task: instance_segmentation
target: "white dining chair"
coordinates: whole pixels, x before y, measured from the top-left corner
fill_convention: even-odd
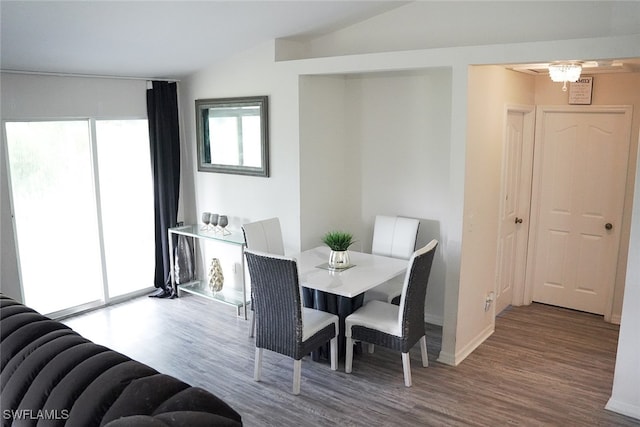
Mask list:
[[[428,366],[428,359],[424,315],[425,301],[428,281],[433,260],[438,241],[434,239],[424,247],[414,252],[409,261],[409,267],[405,275],[399,306],[391,303],[379,301],[371,301],[345,318],[346,351],[345,366],[345,373],[352,373],[353,355],[353,341],[359,341],[373,345],[379,345],[402,352],[402,357],[405,386],[410,387],[412,385],[409,350],[419,341],[423,368]]]
[[[258,251],[280,255],[284,255],[284,249],[282,233],[279,218],[276,217],[245,224],[242,227],[247,248]]]
[[[284,247],[283,240],[279,218],[275,217],[267,219],[245,224],[242,227],[244,235],[246,247],[252,250],[279,255],[284,255]],[[255,331],[255,317],[253,311],[253,291],[251,297],[250,329],[249,336],[253,338]]]
[[[420,222],[418,219],[402,217],[397,217],[378,215],[375,220],[371,254],[403,259],[409,259],[414,251]],[[364,296],[364,303],[374,300],[392,303],[395,299],[397,301],[402,291],[403,281],[401,275],[388,281],[366,292]]]
[[[294,258],[258,252],[247,249],[245,254],[249,271],[253,281],[255,301],[254,314],[257,319],[256,329],[254,379],[260,382],[262,371],[262,354],[265,349],[294,358],[293,394],[300,394],[301,370],[302,358],[325,343],[330,342],[330,350],[331,370],[337,370],[337,337],[339,330],[339,319],[336,315],[310,308],[302,307],[297,264]]]

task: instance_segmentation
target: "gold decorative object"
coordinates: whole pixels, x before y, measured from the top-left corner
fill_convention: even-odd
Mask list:
[[[209,287],[212,292],[216,293],[221,291],[223,287],[224,279],[222,268],[220,262],[219,258],[213,258],[211,261],[209,271]]]

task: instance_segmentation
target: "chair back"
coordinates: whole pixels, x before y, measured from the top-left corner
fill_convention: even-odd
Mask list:
[[[280,223],[279,219],[277,217],[245,224],[242,227],[247,248],[257,251],[279,255],[284,255],[284,247]]]
[[[437,240],[433,239],[427,245],[413,253],[410,259],[408,268],[405,278],[400,301],[400,307],[398,320],[401,326],[402,334],[403,338],[411,338],[416,341],[425,334],[424,325],[424,312],[427,286],[436,248],[438,244]]]
[[[377,215],[375,221],[372,245],[372,254],[404,259],[409,259],[414,251],[420,222],[418,219]]]
[[[296,259],[247,249],[245,253],[248,268],[252,283],[252,292],[254,296],[253,308],[256,319],[256,346],[294,357],[297,344],[302,342],[303,331],[302,310]]]

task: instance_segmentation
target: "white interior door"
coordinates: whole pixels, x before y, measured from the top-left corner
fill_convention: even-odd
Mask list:
[[[533,143],[534,111],[533,107],[508,107],[506,117],[504,139],[499,235],[498,246],[496,288],[496,314],[500,312],[513,303],[515,298],[518,303],[522,304],[522,292],[515,294],[524,287],[517,285],[524,283],[526,259],[526,247],[528,240],[528,222],[531,192],[531,184],[533,153]]]
[[[609,308],[616,272],[626,180],[631,126],[631,107],[538,107],[536,133],[536,178],[534,194],[537,213],[532,267],[533,271],[533,301],[551,304],[603,315]]]

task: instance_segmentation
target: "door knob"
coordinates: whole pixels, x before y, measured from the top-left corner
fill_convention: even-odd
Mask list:
[[[607,223],[606,222],[605,227],[607,230],[611,230],[613,227],[612,223]]]
[[[515,223],[518,224],[522,223],[523,221],[523,219],[521,218],[516,217],[515,219]]]

